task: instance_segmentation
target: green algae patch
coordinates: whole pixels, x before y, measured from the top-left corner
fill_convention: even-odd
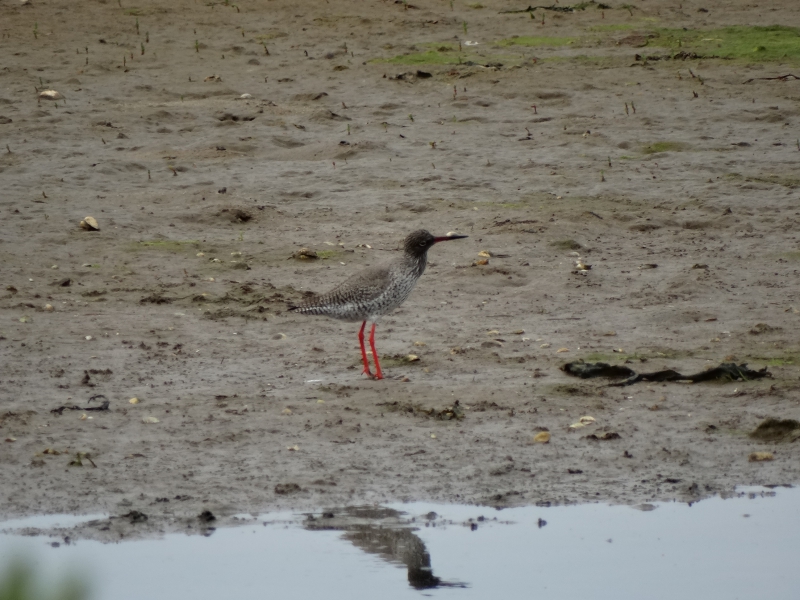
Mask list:
[[[778,175],[768,175],[757,177],[751,176],[749,179],[753,181],[781,186],[793,189],[800,187],[800,178],[796,177],[786,177]]]
[[[500,46],[551,47],[559,47],[576,44],[579,38],[569,37],[526,36],[520,36],[501,40],[495,43]]]
[[[800,365],[800,353],[790,351],[783,354],[763,355],[746,355],[747,360],[761,363],[767,366],[777,367],[790,366],[795,366]]]
[[[784,258],[785,260],[796,261],[800,261],[800,250],[788,252],[781,254],[781,258]]]
[[[655,29],[657,37],[650,40],[649,45],[669,47],[675,51],[692,52],[702,57],[712,57],[732,59],[744,59],[757,62],[782,61],[800,62],[800,28],[775,25],[766,27],[758,26],[734,26],[710,30]]]
[[[393,355],[380,356],[380,360],[381,366],[388,368],[401,366],[414,365],[419,366],[421,362],[418,356],[413,354],[395,354]]]
[[[782,176],[777,174],[753,175],[744,175],[737,173],[730,173],[725,176],[729,180],[761,183],[774,185],[778,185],[792,189],[800,187],[800,178],[791,176]]]
[[[450,42],[423,43],[412,47],[410,52],[389,58],[380,58],[372,59],[370,63],[380,63],[400,65],[464,65],[469,66],[476,65],[495,66],[501,64],[508,66],[521,63],[522,57],[514,53],[510,54],[502,54],[484,55],[476,52],[474,47],[460,45]],[[516,46],[529,47],[554,48],[577,44],[580,38],[564,37],[539,37],[519,36],[494,42],[495,48],[500,47],[511,49]]]
[[[688,149],[688,145],[684,143],[678,142],[660,141],[662,142],[657,142],[647,145],[642,148],[642,152],[645,154],[653,154],[667,152],[673,152],[684,151]]]

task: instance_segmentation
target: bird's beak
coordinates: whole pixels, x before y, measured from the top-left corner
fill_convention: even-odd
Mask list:
[[[459,239],[467,238],[469,236],[463,235],[453,234],[449,234],[445,236],[434,237],[434,243]]]

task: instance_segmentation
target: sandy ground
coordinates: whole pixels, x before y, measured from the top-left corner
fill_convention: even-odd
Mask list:
[[[636,62],[638,26],[701,27],[800,22],[799,4],[769,1],[756,11],[745,2],[637,0],[636,8],[536,16],[499,13],[526,3],[486,1],[483,10],[436,0],[393,2],[153,2],[4,0],[0,4],[0,274],[0,516],[58,513],[148,514],[153,531],[165,531],[208,508],[222,519],[235,513],[408,500],[515,505],[539,503],[685,501],[732,492],[738,484],[785,484],[800,481],[800,443],[758,443],[745,435],[766,417],[800,419],[798,136],[800,81],[745,80],[787,74],[798,66],[715,60]],[[378,346],[388,378],[373,382],[361,375],[356,325],[287,313],[287,303],[334,285],[362,267],[390,259],[407,233],[419,228],[471,236],[433,249],[428,270],[406,304],[378,325]],[[569,377],[559,367],[582,357],[647,370],[699,371],[729,359],[770,370],[772,379],[724,383],[640,383],[623,389]],[[460,41],[475,64],[409,66],[379,60]],[[562,47],[498,47],[492,42],[515,35],[579,36],[582,42]],[[434,418],[457,400],[465,413],[461,421]],[[110,410],[50,412],[60,406],[97,407],[103,394]],[[37,89],[57,89],[67,100],[37,102]],[[302,246],[321,253],[317,261],[290,258]],[[748,462],[753,451],[773,451],[771,462]],[[101,230],[83,231],[77,223],[91,214]],[[588,414],[596,423],[577,430],[568,427]],[[533,435],[548,429],[550,444],[532,444]],[[632,30],[592,29],[600,25],[633,24]],[[592,440],[610,431],[619,439]],[[576,272],[578,259],[592,270]]]

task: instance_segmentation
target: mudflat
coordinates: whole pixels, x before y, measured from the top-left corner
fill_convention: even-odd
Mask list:
[[[765,441],[748,436],[765,418],[800,419],[800,248],[797,237],[800,220],[800,52],[797,30],[773,26],[800,22],[797,2],[686,1],[538,8],[508,1],[314,2],[265,1],[253,3],[8,0],[0,4],[0,274],[0,516],[48,513],[147,514],[149,521],[129,526],[145,532],[165,531],[208,509],[222,520],[236,513],[414,500],[507,505],[700,499],[745,485],[783,485],[800,481],[800,446],[792,432]],[[356,325],[289,313],[286,307],[313,292],[324,292],[357,271],[396,257],[403,237],[418,228],[470,237],[431,249],[428,268],[407,303],[378,323],[377,342],[386,379],[374,382],[362,375]],[[647,381],[616,388],[610,378],[580,379],[561,369],[580,360],[625,366],[639,373],[672,369],[688,375],[728,362],[769,371],[770,377],[692,383]]]

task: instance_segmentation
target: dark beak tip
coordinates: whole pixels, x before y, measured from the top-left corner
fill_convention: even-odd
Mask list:
[[[434,238],[434,242],[451,241],[449,240],[463,239],[469,237],[465,235],[460,235],[454,234],[452,235],[436,237]]]

